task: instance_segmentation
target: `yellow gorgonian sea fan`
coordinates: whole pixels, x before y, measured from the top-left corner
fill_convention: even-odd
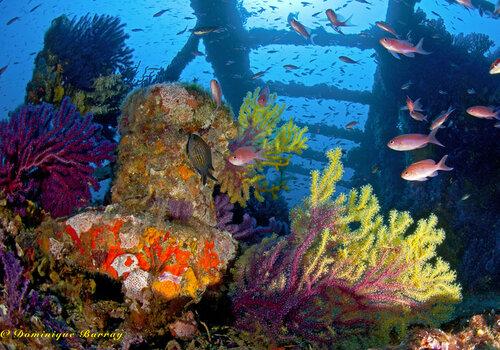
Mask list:
[[[410,324],[437,325],[448,318],[455,303],[461,299],[461,288],[456,282],[456,274],[449,265],[436,255],[436,247],[443,242],[445,233],[437,225],[437,217],[433,214],[415,223],[408,212],[393,210],[386,215],[382,211],[371,186],[367,185],[335,196],[336,184],[342,178],[341,149],[327,152],[329,162],[323,171],[313,171],[311,178],[311,194],[291,212],[291,234],[285,237],[274,236],[247,250],[235,265],[232,298],[234,310],[240,317],[238,323],[246,329],[262,329],[274,338],[286,339],[299,335],[311,342],[333,342],[341,348],[364,348],[389,343],[389,334],[402,337]],[[358,341],[363,334],[363,345],[343,342]]]
[[[238,125],[238,137],[230,144],[230,151],[233,152],[240,147],[251,147],[259,151],[263,158],[244,166],[235,166],[228,162],[218,178],[221,184],[221,191],[227,193],[232,203],[238,202],[244,207],[250,196],[250,189],[253,188],[255,197],[259,200],[263,200],[263,193],[268,192],[275,195],[281,190],[287,187],[283,176],[276,183],[270,183],[266,177],[267,169],[273,168],[280,173],[287,166],[293,154],[300,154],[306,147],[307,139],[305,135],[307,128],[299,128],[291,119],[280,126],[281,116],[286,106],[276,103],[276,94],[271,94],[266,104],[262,105],[258,103],[260,87],[253,92],[249,92],[244,100],[239,112]]]

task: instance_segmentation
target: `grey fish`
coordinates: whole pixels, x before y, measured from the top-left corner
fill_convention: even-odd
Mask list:
[[[220,33],[226,30],[225,29],[224,27],[198,27],[190,30],[194,35],[201,36],[206,35],[212,33]]]
[[[203,184],[207,184],[206,183],[207,176],[215,181],[219,181],[211,174],[211,170],[214,170],[212,163],[212,156],[210,147],[207,144],[199,135],[195,134],[190,134],[188,140],[186,149],[188,157],[190,161],[196,170],[202,177]]]

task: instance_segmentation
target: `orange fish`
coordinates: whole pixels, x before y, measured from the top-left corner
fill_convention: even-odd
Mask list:
[[[466,110],[468,114],[475,117],[485,119],[499,119],[500,121],[500,109],[495,107],[479,106],[474,106],[472,107],[471,107]]]
[[[309,29],[307,28],[301,23],[294,18],[293,18],[291,14],[289,16],[289,23],[292,28],[293,28],[295,32],[302,36],[305,40],[310,40],[313,45],[315,44],[313,39],[317,35],[315,34],[311,34]]]
[[[400,109],[405,110],[409,110],[410,113],[414,111],[417,111],[422,112],[423,110],[423,108],[419,98],[414,101],[408,96],[406,98],[406,106],[405,106]]]
[[[408,134],[400,135],[390,140],[387,144],[388,147],[394,150],[399,151],[408,151],[422,148],[430,143],[438,145],[444,147],[436,138],[436,134],[439,129],[433,129],[429,135],[419,134]]]
[[[270,90],[269,92],[269,87],[266,85],[260,92],[258,97],[257,102],[260,106],[264,107],[267,105],[269,98]]]
[[[400,59],[400,56],[397,54],[402,54],[408,57],[414,57],[416,53],[424,55],[430,54],[432,52],[428,52],[423,49],[423,38],[419,41],[417,45],[415,46],[411,43],[409,41],[396,39],[386,38],[382,38],[380,41],[381,45],[389,51],[395,58]]]
[[[356,121],[352,121],[350,122],[347,124],[346,124],[345,128],[348,129],[352,129],[359,123]]]
[[[217,80],[213,79],[212,79],[210,83],[211,93],[212,93],[212,97],[218,108],[221,106],[222,102],[222,94],[220,86]]]
[[[451,106],[450,106],[447,111],[443,111],[432,123],[430,127],[431,130],[437,129],[441,127],[446,121],[447,119],[454,110]]]
[[[498,58],[491,64],[489,72],[491,74],[499,74],[500,72],[500,58]]]
[[[253,164],[256,159],[260,160],[264,160],[266,158],[262,154],[262,150],[256,152],[254,148],[249,146],[243,146],[245,147],[240,147],[234,151],[233,155],[230,156],[229,161],[232,164],[238,166],[243,166],[249,164]]]
[[[339,20],[339,19],[335,12],[331,9],[327,9],[325,12],[328,19],[333,27],[334,30],[341,34],[343,34],[341,30],[338,28],[342,27],[353,26],[347,23],[352,17],[352,15],[349,17],[344,21]]]
[[[449,155],[445,155],[437,164],[431,159],[427,159],[414,163],[409,166],[402,172],[401,177],[406,180],[411,181],[426,181],[429,177],[433,177],[438,175],[438,170],[445,171],[450,171],[454,168],[446,166],[445,162],[448,156]]]
[[[463,6],[468,9],[474,9],[476,8],[472,5],[471,0],[455,0],[457,3]]]
[[[395,30],[387,23],[382,21],[378,21],[374,23],[376,24],[376,26],[385,31],[393,35],[397,38],[399,38],[399,36]]]

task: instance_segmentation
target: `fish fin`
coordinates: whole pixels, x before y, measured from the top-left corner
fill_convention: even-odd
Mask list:
[[[318,36],[316,35],[318,34],[313,34],[311,35],[310,36],[310,40],[312,44],[312,45],[316,45],[314,41],[314,37]]]
[[[416,111],[423,112],[423,108],[422,104],[420,100],[422,99],[419,98],[417,99],[413,102],[414,106],[413,110]]]
[[[429,179],[426,177],[422,177],[424,178],[420,178],[413,180],[416,181],[420,181],[421,182],[426,181]]]
[[[436,139],[436,134],[439,129],[440,128],[435,128],[437,129],[432,130],[428,136],[428,142],[431,143],[444,147],[446,147]]]
[[[433,173],[428,176],[430,177],[434,177],[438,175],[438,173],[439,172],[435,171]]]
[[[446,165],[445,163],[448,157],[448,155],[445,155],[437,164],[437,165],[436,169],[439,170],[445,171],[449,171],[453,170],[453,168]]]
[[[403,106],[399,109],[402,110],[408,110],[408,108],[405,104],[405,106]]]
[[[399,60],[400,60],[400,56],[395,52],[389,50],[389,53],[394,57]]]
[[[417,53],[425,55],[427,55],[431,54],[431,52],[425,51],[423,48],[423,39],[425,38],[421,38],[420,40],[415,47]]]
[[[403,53],[403,55],[407,57],[414,58],[415,56],[416,55],[412,52],[406,52],[408,53]]]
[[[256,158],[256,159],[261,160],[266,160],[267,158],[263,155],[264,151],[263,149],[262,149],[258,151],[256,155],[257,155]]]

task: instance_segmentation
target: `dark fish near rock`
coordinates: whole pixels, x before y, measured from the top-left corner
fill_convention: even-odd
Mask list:
[[[214,170],[212,163],[212,157],[210,148],[207,144],[199,135],[195,134],[190,134],[187,144],[187,155],[196,171],[202,176],[202,180],[203,184],[207,184],[206,183],[207,176],[217,182],[217,179],[211,174],[211,170]]]

